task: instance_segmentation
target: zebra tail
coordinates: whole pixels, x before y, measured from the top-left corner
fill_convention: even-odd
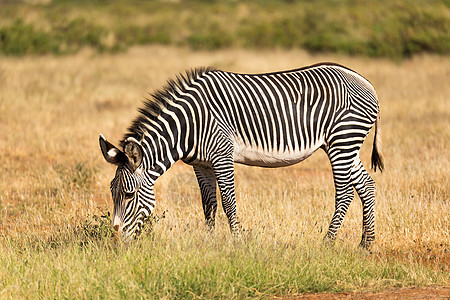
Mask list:
[[[384,169],[383,157],[381,153],[382,145],[381,141],[380,118],[380,113],[378,113],[375,124],[375,132],[373,146],[371,161],[371,168],[375,171],[377,170],[377,166],[381,173]]]

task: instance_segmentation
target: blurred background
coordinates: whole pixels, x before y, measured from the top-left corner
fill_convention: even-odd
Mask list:
[[[157,1],[133,0],[129,1],[121,0],[0,0],[0,53],[6,55],[45,54],[65,54],[74,53],[87,46],[99,52],[122,52],[134,45],[163,44],[210,50],[235,47],[255,49],[286,48],[300,48],[312,52],[321,52],[378,57],[386,57],[397,60],[422,52],[445,54],[450,52],[450,14],[448,1],[428,0],[396,0],[381,2],[374,0],[363,1],[353,0],[320,0],[316,1],[290,0],[281,1],[269,0],[245,1],[223,0],[163,0]]]

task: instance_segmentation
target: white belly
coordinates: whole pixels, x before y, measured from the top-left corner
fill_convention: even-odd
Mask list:
[[[264,149],[256,147],[248,146],[241,142],[237,141],[235,142],[234,151],[234,162],[252,166],[269,167],[280,167],[292,165],[304,160],[314,153],[323,143],[322,139],[312,147],[307,149],[303,149],[287,151],[265,151]]]

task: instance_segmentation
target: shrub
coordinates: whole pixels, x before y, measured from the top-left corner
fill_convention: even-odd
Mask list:
[[[136,2],[114,1],[76,1],[56,0],[47,5],[21,4],[42,17],[39,27],[35,22],[25,23],[18,5],[4,4],[6,13],[0,14],[5,19],[0,30],[0,52],[9,55],[17,55],[51,53],[62,54],[75,52],[84,47],[91,47],[100,52],[122,50],[134,45],[153,44],[165,44],[186,45],[194,49],[212,50],[234,46],[256,48],[286,48],[299,47],[314,52],[330,52],[377,57],[404,58],[420,52],[450,53],[450,24],[447,7],[440,1],[427,2],[396,0],[381,5],[374,1],[358,2],[325,0],[312,2],[296,1],[258,1],[254,2],[214,1],[183,1],[172,3],[161,1]],[[18,15],[18,20],[8,20],[9,15]]]
[[[32,24],[26,24],[20,19],[16,19],[11,25],[0,28],[0,49],[4,54],[13,55],[38,54],[51,53],[57,52],[58,48],[58,44],[49,34],[35,29]]]

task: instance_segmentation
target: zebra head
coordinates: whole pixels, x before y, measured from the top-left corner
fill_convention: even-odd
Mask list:
[[[116,174],[111,183],[111,190],[114,206],[112,225],[117,235],[122,237],[125,242],[128,242],[141,230],[143,223],[151,213],[154,207],[155,199],[153,191],[154,180],[144,172],[142,164],[143,160],[143,150],[141,145],[135,138],[129,137],[124,141],[123,152],[110,143],[101,134],[99,140],[102,153],[106,161],[117,166]]]

